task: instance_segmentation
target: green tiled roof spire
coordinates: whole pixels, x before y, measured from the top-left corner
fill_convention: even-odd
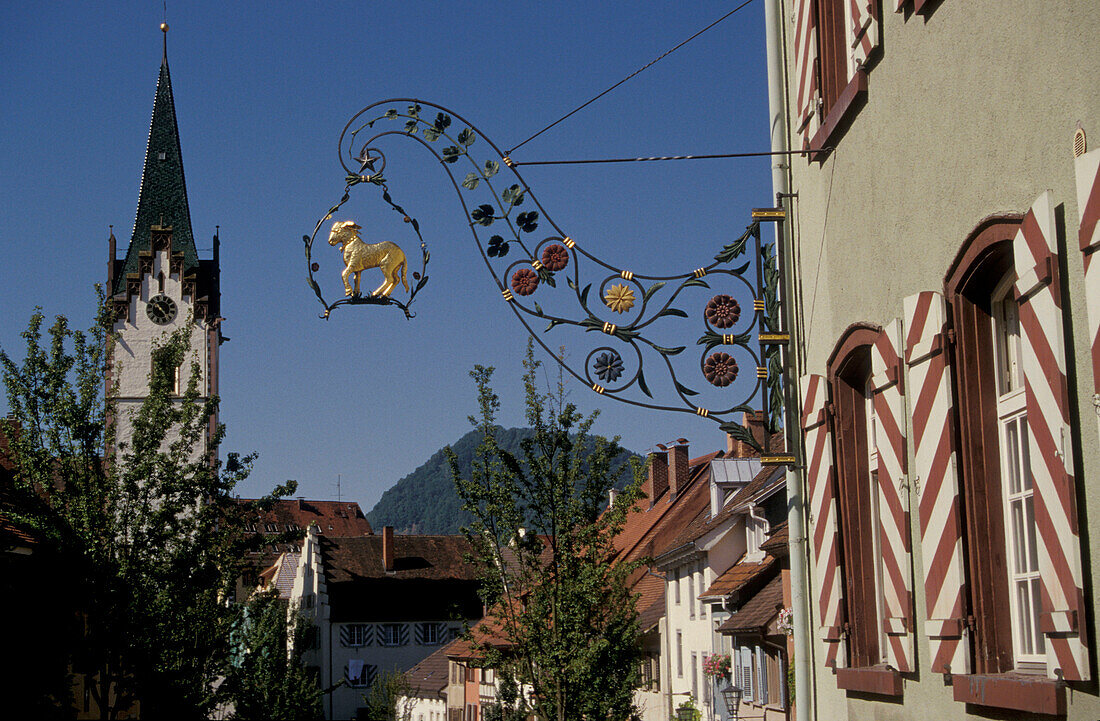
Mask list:
[[[113,293],[125,290],[126,276],[139,270],[138,256],[140,251],[150,249],[150,230],[153,225],[173,226],[173,250],[184,252],[184,274],[200,265],[193,237],[183,169],[182,156],[167,59],[166,44],[167,24],[161,26],[165,34],[164,50],[156,91],[133,233],[122,270],[117,276]]]

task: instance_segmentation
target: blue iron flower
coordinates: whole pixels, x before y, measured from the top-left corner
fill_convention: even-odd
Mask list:
[[[598,378],[606,382],[613,382],[620,378],[623,373],[624,367],[621,357],[615,352],[606,352],[597,357],[594,366],[594,370]]]

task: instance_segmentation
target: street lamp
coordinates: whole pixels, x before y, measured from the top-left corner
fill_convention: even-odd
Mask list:
[[[743,693],[741,688],[734,686],[727,680],[725,687],[721,689],[721,693],[724,699],[729,717],[734,720],[738,719],[739,707]]]

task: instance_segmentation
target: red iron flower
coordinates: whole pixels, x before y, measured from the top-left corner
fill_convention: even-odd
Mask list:
[[[541,258],[542,265],[547,269],[554,272],[562,270],[568,265],[569,259],[569,254],[564,246],[557,244],[553,244],[546,247],[543,251]]]
[[[706,320],[717,329],[727,329],[733,326],[740,317],[741,309],[737,300],[728,295],[723,294],[714,296],[707,304],[705,312]]]
[[[538,275],[532,270],[528,268],[521,268],[514,273],[511,280],[511,287],[516,294],[522,296],[527,296],[533,294],[537,288],[539,281]]]
[[[706,359],[703,369],[704,375],[708,382],[719,387],[729,386],[737,377],[739,368],[736,362],[727,352],[716,352]]]

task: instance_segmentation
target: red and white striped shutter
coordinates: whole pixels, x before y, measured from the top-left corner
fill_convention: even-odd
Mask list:
[[[809,141],[817,131],[819,125],[818,108],[821,102],[820,96],[817,29],[817,0],[794,0],[795,8],[795,78],[796,86],[794,130],[802,134],[804,147],[808,147]]]
[[[964,599],[965,577],[957,464],[954,440],[954,408],[950,377],[945,350],[946,305],[942,293],[927,291],[905,298],[904,305],[906,329],[905,353],[911,407],[914,460],[911,472],[917,486],[926,609],[925,631],[929,639],[932,672],[963,674],[970,673],[971,665]]]
[[[1020,307],[1020,321],[1031,471],[1033,483],[1043,609],[1039,624],[1046,637],[1048,677],[1058,668],[1066,680],[1085,680],[1089,679],[1088,650],[1083,638],[1084,602],[1076,503],[1062,313],[1052,195],[1049,190],[1034,201],[1012,243],[1017,277],[1016,292]]]
[[[878,10],[874,0],[848,0],[848,38],[852,61],[849,65],[849,79],[854,75],[855,69],[865,64],[871,52],[878,47],[880,40]]]
[[[876,421],[876,445],[879,459],[878,468],[879,519],[883,572],[884,628],[888,643],[887,651],[890,662],[899,672],[914,671],[913,655],[912,590],[909,529],[909,499],[907,489],[907,453],[902,363],[897,349],[901,348],[901,322],[896,320],[884,327],[872,346],[872,400]]]
[[[807,476],[809,488],[814,561],[813,573],[814,589],[822,640],[825,644],[825,663],[827,667],[839,668],[847,665],[841,616],[842,584],[837,526],[836,484],[834,469],[832,441],[826,416],[827,384],[824,375],[810,374],[801,378],[803,408],[802,425],[807,456]]]
[[[1084,257],[1085,294],[1088,323],[1088,337],[1090,341],[1095,393],[1094,403],[1100,399],[1100,263],[1094,258],[1100,245],[1100,150],[1094,150],[1075,159],[1079,221],[1079,244]]]

